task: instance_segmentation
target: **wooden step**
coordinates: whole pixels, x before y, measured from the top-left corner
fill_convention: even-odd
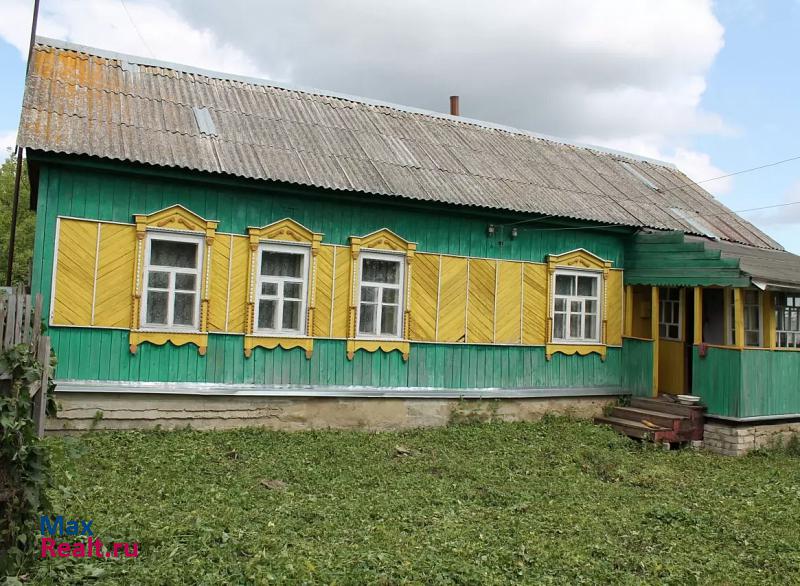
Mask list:
[[[662,441],[668,436],[673,434],[672,430],[664,427],[659,426],[655,428],[651,428],[641,423],[627,419],[610,416],[604,416],[593,419],[595,423],[603,425],[609,425],[618,432],[628,436],[642,439],[649,438],[655,441]]]
[[[683,416],[695,420],[703,414],[705,407],[696,405],[685,405],[668,400],[662,399],[632,397],[630,406],[636,408]]]
[[[678,431],[687,430],[691,424],[691,420],[685,416],[632,407],[623,407],[619,406],[614,408],[610,415],[613,417],[631,420],[637,422],[642,422],[642,420],[646,420],[657,425],[671,430]]]

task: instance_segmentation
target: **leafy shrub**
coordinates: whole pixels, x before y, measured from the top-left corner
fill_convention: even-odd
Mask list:
[[[38,437],[33,415],[32,384],[41,379],[42,365],[38,363],[30,347],[25,344],[18,344],[0,354],[0,372],[10,373],[10,379],[1,381],[0,394],[0,506],[0,574],[9,572],[20,566],[26,554],[32,549],[36,515],[49,509],[45,491],[50,485],[49,462],[46,449]],[[47,390],[47,411],[52,415],[55,411],[55,403],[53,399],[54,386],[51,382]]]

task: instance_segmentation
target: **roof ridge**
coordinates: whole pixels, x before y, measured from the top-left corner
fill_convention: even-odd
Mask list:
[[[35,44],[70,51],[147,66],[156,67],[228,81],[236,81],[247,84],[263,86],[344,100],[376,107],[382,107],[413,114],[417,114],[492,130],[496,130],[596,152],[602,154],[625,158],[677,170],[677,166],[670,162],[605,147],[582,143],[506,125],[409,106],[343,93],[300,86],[272,80],[217,71],[161,60],[117,52],[37,35]]]

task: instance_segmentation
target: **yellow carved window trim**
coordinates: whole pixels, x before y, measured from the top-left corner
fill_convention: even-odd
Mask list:
[[[196,345],[201,356],[205,355],[208,342],[208,310],[210,290],[209,278],[211,265],[211,253],[218,222],[207,220],[178,204],[149,214],[134,214],[136,229],[136,267],[134,273],[134,280],[131,322],[131,331],[129,335],[130,352],[135,354],[140,344],[144,342],[160,345],[169,342],[177,346],[191,343]],[[199,292],[201,297],[198,332],[166,330],[141,329],[141,301],[144,284],[145,254],[147,235],[154,232],[200,235],[204,237],[205,244]]]
[[[547,288],[547,332],[545,352],[546,359],[550,360],[553,354],[560,353],[567,355],[585,355],[597,353],[604,362],[607,356],[608,324],[608,278],[612,263],[582,248],[555,255],[548,255],[547,260],[548,271]],[[553,305],[555,281],[555,272],[560,269],[590,271],[601,275],[601,304],[600,343],[581,343],[571,344],[553,340]]]
[[[287,218],[259,228],[248,227],[250,255],[248,265],[248,291],[245,324],[244,353],[246,357],[251,357],[253,348],[258,347],[269,349],[280,347],[284,349],[303,348],[306,356],[309,360],[313,352],[313,333],[316,299],[317,258],[320,248],[323,234],[314,232],[294,220]],[[255,332],[255,317],[256,287],[258,279],[258,251],[262,243],[291,244],[301,244],[309,247],[311,252],[306,293],[306,307],[305,336],[290,337],[280,336],[271,336]]]
[[[417,245],[404,239],[388,229],[384,228],[360,237],[350,236],[351,264],[351,282],[348,319],[347,354],[348,360],[353,360],[356,351],[361,350],[372,352],[380,351],[385,352],[400,351],[404,361],[408,360],[410,351],[409,330],[411,315],[411,298],[412,266]],[[356,321],[360,296],[360,275],[359,264],[361,251],[388,252],[402,254],[405,260],[403,287],[402,339],[384,339],[358,338]]]

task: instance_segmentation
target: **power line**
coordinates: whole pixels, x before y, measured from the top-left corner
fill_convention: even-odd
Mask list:
[[[800,155],[799,155],[772,162],[707,179],[667,188],[659,188],[656,192],[663,193],[681,189],[717,180],[760,170],[793,161],[800,160]],[[699,218],[720,216],[785,206],[800,204],[800,201],[796,201],[742,210],[703,214],[692,210],[685,210],[695,213]],[[547,214],[540,217],[504,224],[504,226],[513,226],[544,221],[556,217],[561,217],[561,214]],[[590,210],[607,206],[608,202],[581,207],[571,211],[573,212],[590,211]],[[571,190],[564,190],[587,195],[598,195],[583,191]]]
[[[133,28],[147,50],[151,57],[155,59],[155,55],[142,35],[136,24],[130,14],[124,0],[119,0]]]
[[[699,181],[694,181],[687,184],[677,186],[670,188],[659,190],[662,192],[670,191],[699,184],[713,181],[734,176],[759,170],[775,166],[800,159],[800,155],[777,161],[738,171]]]
[[[788,202],[753,208],[738,210],[730,212],[726,212],[714,215],[721,215],[729,213],[742,213],[761,210],[768,209],[783,207],[800,204],[800,201],[791,201],[793,202]]]

